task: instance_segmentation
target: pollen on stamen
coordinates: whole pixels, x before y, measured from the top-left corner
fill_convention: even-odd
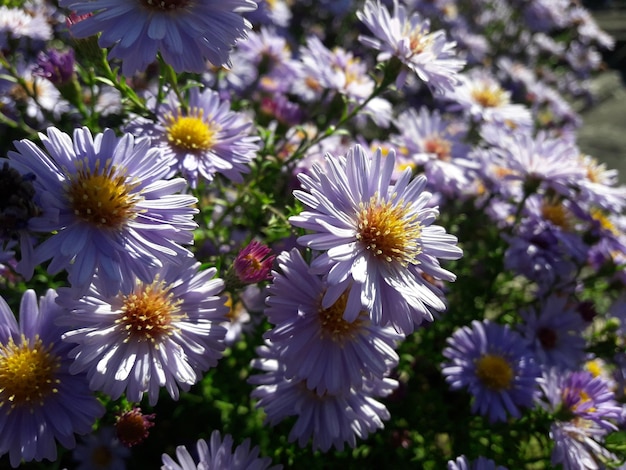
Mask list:
[[[138,212],[135,206],[141,199],[141,195],[132,191],[138,186],[139,182],[128,181],[125,172],[107,162],[102,169],[98,159],[93,169],[79,162],[76,166],[76,173],[70,177],[70,181],[66,188],[66,198],[72,207],[74,215],[89,223],[102,228],[119,229],[136,216]]]
[[[174,146],[191,151],[201,151],[211,149],[215,143],[215,134],[220,130],[204,116],[204,109],[192,108],[188,115],[182,115],[180,112],[176,115],[170,114],[165,117],[166,121],[166,135],[169,142]]]
[[[181,309],[182,300],[176,300],[170,291],[170,287],[157,278],[152,284],[147,285],[139,284],[133,293],[123,296],[123,304],[120,315],[115,322],[128,334],[123,342],[136,341],[142,342],[147,341],[154,343],[158,348],[158,341],[165,337],[174,333],[178,329],[174,324],[187,316]]]
[[[60,359],[51,352],[52,345],[45,346],[38,336],[31,342],[22,335],[19,346],[11,337],[6,345],[0,345],[0,408],[9,407],[5,412],[9,413],[17,407],[27,407],[32,409],[37,406],[43,406],[48,397],[58,392],[57,386],[60,382],[56,375],[60,365]]]
[[[375,194],[368,203],[361,203],[357,217],[357,240],[364,245],[367,250],[377,257],[388,262],[396,262],[404,266],[418,263],[417,257],[421,252],[420,240],[423,228],[417,219],[417,214],[411,214],[409,208],[404,205],[402,200],[394,204],[393,199],[389,201],[381,200]]]
[[[352,322],[346,321],[343,317],[346,308],[349,291],[342,294],[333,305],[325,309],[320,306],[319,311],[319,320],[321,328],[321,335],[322,339],[329,338],[333,341],[341,343],[353,339],[358,332],[370,320],[366,312],[361,312],[359,316]]]

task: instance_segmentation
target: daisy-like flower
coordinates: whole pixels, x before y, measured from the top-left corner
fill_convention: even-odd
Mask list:
[[[155,414],[143,415],[141,408],[136,407],[128,411],[122,413],[117,416],[115,424],[115,432],[117,437],[122,444],[127,447],[132,447],[141,443],[149,436],[149,429],[154,426],[154,422]]]
[[[298,441],[299,447],[305,447],[311,439],[312,449],[326,452],[333,446],[338,450],[342,451],[347,443],[353,449],[356,445],[356,438],[365,439],[370,434],[384,427],[383,421],[389,419],[390,415],[386,407],[374,398],[387,396],[397,388],[398,382],[390,378],[365,380],[362,388],[352,388],[348,392],[335,395],[328,393],[321,395],[307,388],[304,381],[285,378],[285,365],[279,357],[280,352],[268,342],[257,349],[258,356],[251,365],[265,373],[249,377],[248,382],[257,386],[250,395],[258,400],[257,406],[263,408],[266,414],[266,422],[272,426],[290,416],[298,416],[288,438],[289,442]]]
[[[96,272],[100,278],[102,292],[113,296],[121,290],[129,292],[134,285],[135,276],[147,281],[150,276],[149,268],[162,265],[163,261],[191,257],[191,253],[179,244],[193,243],[193,229],[197,226],[193,220],[196,199],[192,196],[173,194],[187,187],[183,178],[164,180],[169,168],[158,149],[152,149],[147,141],[135,143],[131,134],[117,137],[111,129],[93,137],[88,128],[76,129],[73,138],[53,127],[40,136],[47,153],[28,140],[14,142],[17,151],[10,151],[7,156],[22,173],[34,175],[33,185],[37,193],[36,201],[44,211],[57,211],[59,220],[33,220],[33,230],[52,233],[50,237],[35,248],[32,264],[21,263],[21,271],[27,277],[32,275],[34,265],[52,259],[47,270],[53,274],[66,268],[71,286],[80,294],[88,288]]]
[[[271,269],[275,258],[271,249],[267,246],[253,239],[250,243],[239,252],[233,263],[233,271],[239,281],[244,284],[252,284],[261,282],[270,279],[271,275]]]
[[[148,394],[150,405],[157,404],[161,387],[165,387],[173,399],[179,399],[179,388],[186,391],[201,378],[201,374],[216,365],[225,347],[223,342],[226,330],[220,323],[226,320],[227,309],[224,297],[219,296],[224,284],[220,278],[212,279],[216,272],[215,268],[198,272],[200,263],[190,259],[184,266],[169,264],[156,271],[149,282],[136,281],[134,289],[129,293],[121,293],[111,296],[102,293],[102,281],[98,276],[83,299],[75,300],[64,291],[60,291],[59,302],[71,311],[59,321],[73,328],[63,335],[64,341],[75,344],[69,355],[75,359],[70,370],[74,373],[86,372],[92,389],[103,391],[116,400],[124,393],[130,402],[141,402],[144,393]]]
[[[151,127],[146,128],[145,132],[152,137],[152,143],[162,150],[167,161],[186,178],[191,187],[195,188],[200,178],[211,182],[217,172],[238,183],[243,181],[241,174],[249,172],[248,165],[255,156],[255,152],[259,149],[259,137],[251,134],[252,122],[242,114],[231,111],[229,100],[222,100],[218,92],[208,89],[201,92],[198,88],[192,88],[189,93],[189,102],[184,108],[174,93],[170,93],[157,110],[158,122]]]
[[[480,69],[473,69],[468,73],[459,75],[460,85],[446,92],[446,97],[452,100],[457,104],[470,116],[476,121],[497,122],[527,127],[532,124],[532,116],[530,110],[523,105],[511,103],[511,93],[503,88],[499,82],[486,70]]]
[[[473,397],[472,412],[486,416],[490,422],[506,421],[507,413],[514,417],[521,417],[520,408],[532,406],[540,379],[540,370],[535,361],[526,341],[516,332],[505,325],[500,325],[487,320],[481,322],[474,320],[471,325],[460,328],[447,340],[447,345],[442,354],[449,360],[442,364],[442,373],[452,389],[467,388]]]
[[[556,416],[555,422],[551,424],[550,435],[555,444],[552,453],[552,461],[553,465],[562,464],[564,469],[594,469],[603,468],[598,464],[602,461],[617,461],[617,457],[604,447],[604,438],[609,432],[618,429],[618,425],[624,422],[624,408],[615,398],[614,392],[610,388],[610,382],[587,371],[564,372],[555,367],[544,372],[544,379],[541,384],[542,394],[540,403]]]
[[[359,144],[348,151],[345,157],[326,156],[326,170],[314,163],[309,175],[302,173],[298,175],[302,189],[294,191],[295,197],[304,203],[308,209],[289,219],[293,225],[315,232],[300,237],[297,242],[315,250],[327,250],[312,262],[311,267],[318,273],[327,273],[328,288],[324,294],[321,308],[328,309],[350,288],[343,319],[350,323],[357,319],[363,310],[370,311],[373,322],[382,326],[391,325],[399,332],[408,334],[425,319],[434,320],[430,308],[441,311],[445,309],[442,291],[425,278],[429,276],[437,280],[454,281],[455,275],[441,267],[438,259],[459,259],[463,253],[456,245],[457,239],[439,226],[432,225],[439,213],[436,207],[427,207],[431,194],[425,190],[426,178],[422,176],[412,180],[411,170],[407,168],[392,185],[392,176],[395,170],[395,151],[391,150],[385,158],[379,148],[371,158]]]
[[[188,470],[211,469],[238,470],[282,470],[282,465],[270,466],[272,462],[270,457],[260,457],[258,445],[250,449],[250,439],[245,440],[233,450],[232,448],[234,441],[230,434],[225,435],[223,440],[219,431],[213,430],[208,443],[203,439],[198,440],[196,444],[197,464],[188,449],[184,446],[178,446],[175,451],[178,462],[166,454],[162,455],[162,470]]]
[[[572,370],[577,369],[584,362],[586,342],[582,335],[586,325],[585,321],[576,308],[576,304],[563,295],[552,295],[540,303],[538,309],[530,306],[519,313],[524,321],[520,328],[522,335],[531,341],[537,360],[542,367],[550,367],[555,366]]]
[[[431,31],[429,19],[424,19],[417,13],[409,14],[404,6],[395,0],[393,14],[379,1],[367,0],[362,10],[357,11],[357,16],[370,30],[374,37],[366,36],[359,36],[359,40],[367,46],[380,51],[377,60],[383,62],[393,57],[397,58],[411,70],[433,90],[440,93],[446,90],[452,90],[457,83],[457,72],[464,67],[465,61],[458,58],[455,49],[456,43],[447,41],[444,30]],[[406,73],[400,73],[397,83],[399,88],[404,84]]]
[[[113,427],[107,426],[84,437],[76,447],[72,454],[73,458],[77,463],[76,470],[126,470],[126,461],[131,453],[129,449],[123,445],[116,436]]]
[[[86,434],[90,432],[96,419],[104,413],[104,409],[90,391],[85,376],[81,374],[75,375],[69,372],[72,361],[68,354],[70,347],[60,340],[64,330],[55,322],[64,311],[54,302],[58,294],[50,288],[38,303],[34,290],[25,291],[21,300],[18,323],[15,316],[5,301],[0,296],[0,424],[0,456],[8,453],[12,467],[18,467],[22,461],[27,461],[47,459],[53,461],[57,459],[57,442],[69,450],[76,445],[75,434]]]
[[[177,72],[187,71],[201,73],[207,69],[206,59],[216,66],[229,63],[229,50],[240,38],[244,38],[251,25],[241,14],[256,9],[256,2],[249,0],[130,0],[60,0],[60,6],[68,8],[78,15],[87,15],[71,26],[71,33],[79,39],[102,33],[97,41],[102,48],[113,46],[109,53],[109,59],[122,59],[122,73],[128,76],[138,71],[143,71],[156,59],[157,53]]]
[[[471,179],[471,169],[477,165],[467,158],[470,147],[463,143],[466,131],[461,123],[447,120],[436,110],[430,111],[425,106],[418,110],[411,108],[401,113],[395,120],[395,125],[400,131],[399,135],[391,137],[391,141],[410,162],[423,167],[431,187],[435,187],[446,194],[457,193],[468,187]]]
[[[265,312],[269,321],[277,325],[264,335],[280,353],[286,377],[305,381],[307,388],[321,395],[328,393],[335,395],[344,392],[348,392],[351,388],[360,389],[366,380],[381,379],[397,364],[399,358],[395,351],[396,343],[404,338],[389,327],[382,327],[372,324],[366,311],[362,311],[354,321],[348,322],[343,317],[348,296],[345,292],[334,304],[327,308],[321,307],[321,299],[326,288],[322,277],[309,273],[309,267],[297,249],[280,254],[278,261],[280,272],[275,272],[273,281],[268,289],[267,308]]]

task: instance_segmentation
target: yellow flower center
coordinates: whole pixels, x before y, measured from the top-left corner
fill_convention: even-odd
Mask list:
[[[321,339],[329,338],[335,342],[343,342],[352,340],[361,329],[369,320],[366,312],[361,312],[357,318],[352,322],[346,321],[343,317],[347,303],[348,295],[349,291],[343,293],[335,303],[326,309],[320,307],[319,312],[319,319],[321,327]]]
[[[171,115],[166,116],[166,132],[168,141],[173,145],[180,148],[191,151],[203,151],[212,148],[215,143],[215,134],[220,130],[215,124],[204,119],[204,110],[196,108],[191,108],[189,115],[184,116],[179,113],[177,116]]]
[[[432,37],[428,28],[424,25],[413,28],[409,21],[404,23],[403,30],[403,36],[409,39],[409,47],[411,51],[411,56],[422,53],[429,47],[432,42]]]
[[[418,264],[417,257],[421,252],[420,240],[422,227],[417,218],[417,214],[410,214],[408,209],[401,200],[397,205],[390,201],[381,201],[376,194],[370,200],[368,204],[361,203],[357,216],[358,222],[358,229],[356,237],[373,255],[388,262],[397,262],[406,267],[410,264]]]
[[[175,300],[168,286],[157,278],[153,283],[149,285],[139,284],[134,293],[123,296],[123,304],[119,318],[114,322],[123,328],[127,334],[126,342],[131,340],[139,342],[148,341],[154,343],[165,336],[173,334],[177,329],[173,323],[186,317],[186,314],[180,311],[181,299]]]
[[[449,161],[451,157],[450,153],[451,151],[451,145],[450,141],[449,141],[437,136],[426,140],[424,143],[424,149],[427,153],[431,153],[436,155],[437,159],[444,161]]]
[[[60,359],[51,353],[52,345],[45,347],[38,335],[32,343],[22,335],[21,344],[17,346],[11,337],[7,345],[0,345],[0,408],[9,407],[4,413],[9,413],[16,407],[29,407],[31,411],[38,406],[43,406],[46,399],[49,395],[59,392],[56,387],[59,382],[55,375],[60,366]]]
[[[509,103],[509,101],[505,91],[497,86],[484,85],[484,86],[475,88],[471,91],[471,95],[474,100],[484,108],[489,108],[498,107]]]
[[[485,387],[493,390],[498,391],[510,388],[511,383],[514,375],[513,370],[507,360],[501,356],[492,354],[487,354],[478,359],[476,366],[476,374]]]
[[[597,377],[601,375],[603,372],[603,367],[601,362],[597,360],[591,360],[586,362],[584,366],[585,370],[586,370],[591,373],[593,377]]]
[[[108,468],[113,460],[113,455],[111,449],[104,445],[102,445],[97,447],[92,450],[91,458],[91,462],[94,464],[95,468]]]
[[[567,231],[572,227],[571,214],[563,205],[557,202],[556,203],[552,203],[544,201],[541,208],[542,216],[547,220],[556,226],[561,228]]]
[[[599,223],[600,227],[604,230],[614,235],[620,235],[618,230],[606,214],[601,209],[595,208],[590,209],[590,215],[592,219]]]
[[[127,222],[135,217],[137,213],[136,205],[141,199],[140,195],[130,193],[139,183],[127,181],[125,174],[107,162],[104,168],[100,168],[100,160],[98,160],[93,171],[88,166],[86,161],[77,163],[77,174],[71,178],[66,190],[66,195],[76,216],[91,224],[104,228],[119,229]]]

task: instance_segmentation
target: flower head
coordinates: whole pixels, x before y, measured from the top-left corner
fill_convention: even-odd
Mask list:
[[[17,467],[22,460],[26,461],[47,459],[53,461],[57,459],[57,442],[67,449],[75,447],[75,434],[86,434],[90,432],[95,421],[105,411],[90,390],[84,375],[70,373],[71,359],[68,354],[70,347],[60,340],[64,329],[55,323],[63,311],[55,302],[57,294],[50,288],[38,304],[35,292],[31,290],[25,292],[20,303],[19,324],[4,299],[0,298],[0,439],[0,455],[8,453],[12,467]]]
[[[70,284],[79,294],[88,288],[96,272],[102,282],[101,287],[106,294],[115,295],[120,290],[128,292],[134,284],[135,275],[147,281],[150,267],[162,266],[164,260],[174,261],[192,256],[180,243],[191,243],[193,239],[192,231],[196,226],[192,216],[198,211],[191,206],[197,201],[193,196],[173,194],[186,186],[183,179],[163,180],[168,168],[160,157],[160,150],[150,148],[148,141],[136,142],[130,134],[117,138],[111,129],[93,137],[88,128],[75,129],[73,138],[55,128],[49,128],[46,135],[40,134],[46,153],[29,140],[15,142],[16,151],[9,152],[8,157],[22,173],[35,175],[33,184],[37,193],[36,201],[43,209],[58,212],[58,220],[38,220],[36,231],[54,233],[34,250],[33,263],[21,267],[23,273],[31,275],[34,265],[52,258],[48,272],[67,270]]]
[[[72,311],[61,320],[73,328],[63,335],[64,340],[75,345],[71,352],[73,359],[72,372],[86,372],[92,389],[104,391],[117,400],[124,392],[129,401],[140,402],[144,393],[148,394],[150,404],[154,405],[158,400],[160,388],[165,387],[174,400],[179,397],[179,388],[187,390],[200,379],[201,374],[216,364],[225,348],[223,341],[226,330],[219,324],[225,320],[228,309],[225,305],[225,298],[218,296],[224,287],[222,279],[212,279],[216,272],[214,268],[198,272],[200,263],[191,260],[182,266],[170,264],[154,272],[150,282],[136,280],[134,289],[128,293],[121,293],[111,296],[103,293],[101,279],[96,277],[86,296],[76,301],[69,295],[60,295],[60,302]]]
[[[71,33],[79,39],[102,33],[97,41],[102,48],[113,46],[109,53],[109,59],[122,59],[122,73],[127,76],[144,69],[156,59],[157,53],[177,72],[187,71],[201,73],[207,68],[206,60],[217,66],[228,63],[230,49],[239,38],[244,38],[251,25],[240,13],[256,9],[256,3],[250,0],[162,0],[97,0],[93,1],[79,0],[62,0],[59,6],[71,9],[77,15],[92,14],[71,25]]]
[[[309,390],[303,380],[286,378],[284,364],[279,357],[280,352],[267,343],[257,349],[258,357],[251,365],[265,373],[249,377],[249,382],[257,386],[250,396],[259,400],[257,406],[262,407],[267,415],[266,421],[272,426],[290,416],[298,416],[289,434],[289,443],[297,440],[300,447],[305,447],[311,439],[312,449],[326,452],[333,446],[338,450],[342,451],[347,443],[353,449],[356,445],[356,438],[365,439],[370,434],[384,427],[383,421],[389,419],[390,415],[386,407],[374,398],[387,396],[397,387],[398,382],[390,378],[365,380],[361,387],[352,388],[346,392],[335,395],[328,393],[319,396],[315,391]]]
[[[535,363],[526,341],[517,333],[506,326],[500,325],[487,320],[481,322],[474,320],[471,325],[460,328],[447,340],[447,345],[442,354],[449,360],[442,365],[443,376],[453,389],[467,388],[473,397],[472,411],[487,416],[490,422],[506,421],[507,413],[515,417],[521,416],[520,407],[528,407],[532,406],[540,378],[540,369]]]
[[[249,172],[248,164],[252,161],[258,148],[258,137],[249,133],[253,123],[242,114],[231,110],[229,101],[221,99],[219,93],[209,89],[200,92],[197,88],[192,88],[190,92],[188,105],[184,108],[174,93],[170,93],[167,98],[157,109],[157,123],[145,129],[146,133],[152,137],[152,142],[162,150],[165,159],[186,178],[190,185],[195,188],[200,180],[212,181],[217,172],[236,182],[243,182],[241,174]]]
[[[397,331],[408,334],[425,319],[433,320],[430,308],[441,311],[445,309],[441,291],[432,283],[426,280],[425,275],[440,280],[453,281],[456,276],[440,266],[438,259],[458,259],[463,253],[456,245],[456,238],[446,233],[442,227],[432,225],[438,214],[437,208],[427,206],[431,194],[424,190],[427,181],[423,176],[412,180],[411,170],[407,169],[392,183],[395,166],[395,153],[392,149],[384,159],[380,148],[371,158],[360,145],[356,145],[343,157],[326,156],[327,169],[314,165],[310,175],[298,174],[303,189],[294,191],[294,196],[305,204],[306,210],[290,219],[291,224],[315,232],[299,237],[298,242],[314,250],[327,250],[312,262],[311,266],[316,273],[328,273],[327,282],[329,286],[322,300],[322,308],[329,308],[350,287],[344,318],[349,322],[354,321],[362,310],[370,311],[372,320],[377,325],[392,325]]]
[[[130,455],[130,450],[122,444],[116,436],[113,428],[109,426],[100,429],[84,437],[76,447],[72,454],[73,458],[77,463],[76,470],[123,470],[127,467],[125,461]]]
[[[115,424],[115,429],[117,437],[121,443],[127,447],[131,447],[141,443],[148,437],[150,428],[154,426],[154,422],[155,414],[143,415],[141,408],[136,407],[131,410],[124,412],[117,416]]]
[[[367,0],[362,10],[357,11],[357,16],[370,30],[375,37],[360,36],[359,40],[367,46],[379,50],[378,61],[384,61],[392,57],[396,57],[410,69],[415,72],[420,79],[427,83],[432,90],[440,92],[453,89],[457,82],[457,73],[466,63],[455,55],[455,43],[447,41],[444,30],[431,31],[429,20],[422,18],[417,12],[409,15],[405,6],[394,0],[393,14],[379,1]]]
[[[321,302],[326,286],[322,278],[309,272],[309,267],[297,249],[283,253],[279,257],[280,272],[275,272],[273,281],[268,290],[266,316],[276,326],[264,335],[280,353],[284,364],[286,377],[306,382],[306,387],[321,396],[326,393],[335,394],[361,388],[366,380],[381,379],[396,365],[399,359],[395,351],[396,343],[403,338],[391,328],[373,324],[364,310],[353,322],[344,320],[344,315],[348,294],[344,293],[335,303],[327,308],[322,307]]]
[[[275,257],[269,247],[255,240],[253,240],[239,252],[233,263],[233,270],[239,281],[245,284],[252,284],[267,280],[271,277],[271,270]]]

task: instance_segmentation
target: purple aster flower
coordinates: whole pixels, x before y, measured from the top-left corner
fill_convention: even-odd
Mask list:
[[[619,463],[620,459],[605,448],[603,442],[606,431],[593,422],[581,419],[565,422],[557,421],[550,425],[550,436],[554,443],[550,462],[555,466],[562,465],[563,470],[595,470],[609,468],[604,465],[609,462]]]
[[[229,63],[229,50],[239,38],[244,38],[251,25],[241,14],[256,9],[256,2],[249,0],[159,0],[60,0],[60,6],[71,9],[77,15],[92,14],[71,25],[71,32],[75,37],[82,38],[102,33],[97,41],[102,48],[113,46],[109,53],[109,59],[122,59],[122,73],[128,76],[143,70],[156,59],[157,53],[177,72],[187,71],[201,73],[207,69],[206,59],[216,66]]]
[[[178,462],[166,454],[162,455],[162,470],[187,470],[210,469],[235,470],[282,470],[282,465],[271,466],[271,457],[259,457],[259,450],[258,445],[250,449],[250,439],[245,440],[233,450],[233,439],[230,434],[224,435],[223,441],[219,431],[214,430],[211,434],[208,444],[204,439],[197,440],[196,447],[198,460],[197,464],[189,451],[183,446],[178,446],[175,451]]]
[[[503,127],[492,126],[480,133],[484,140],[493,147],[493,151],[497,154],[501,167],[510,170],[504,178],[520,181],[530,190],[540,187],[545,190],[551,189],[567,197],[573,194],[572,187],[576,187],[577,182],[584,178],[585,174],[578,162],[580,151],[572,140],[561,136],[554,136],[544,131],[540,131],[535,136],[530,132],[511,132]]]
[[[75,62],[74,53],[72,49],[64,52],[52,49],[45,52],[40,52],[37,59],[37,66],[33,73],[47,79],[56,85],[61,85],[70,81],[74,75],[74,66]]]
[[[586,342],[582,334],[587,325],[577,309],[577,304],[564,295],[552,295],[542,301],[536,309],[533,305],[519,312],[524,322],[520,327],[522,335],[530,341],[539,364],[543,367],[556,367],[573,370],[579,368],[585,359]]]
[[[84,437],[76,447],[72,454],[73,460],[77,462],[76,470],[126,470],[126,461],[130,456],[131,452],[127,447],[123,446],[119,439],[117,438],[113,427],[108,426],[100,429]]]
[[[460,85],[451,90],[445,92],[446,97],[450,99],[476,121],[495,122],[506,123],[513,126],[521,126],[526,127],[532,124],[532,116],[529,110],[525,105],[511,103],[511,93],[503,88],[501,84],[485,69],[473,69],[466,74],[459,74]]]
[[[47,153],[30,141],[24,140],[13,143],[18,151],[10,151],[7,156],[23,174],[33,174],[38,204],[46,211],[57,211],[59,220],[36,219],[32,222],[33,230],[54,234],[35,248],[32,263],[21,263],[21,272],[30,277],[35,264],[51,259],[48,270],[52,274],[67,269],[70,285],[77,290],[77,294],[86,291],[97,271],[104,294],[115,295],[120,290],[127,292],[133,288],[135,275],[144,280],[149,280],[149,268],[162,265],[162,260],[174,261],[191,256],[190,252],[178,244],[193,243],[193,229],[197,226],[192,217],[198,210],[191,207],[197,200],[191,196],[173,194],[187,187],[183,179],[163,180],[169,169],[159,150],[151,148],[148,141],[137,142],[128,134],[118,138],[111,129],[93,137],[87,127],[74,130],[73,138],[55,128],[48,128],[47,135],[39,134]]]
[[[259,147],[259,136],[251,135],[252,121],[240,113],[231,111],[230,101],[221,99],[219,93],[209,89],[200,92],[197,87],[189,90],[189,101],[184,108],[173,92],[169,94],[166,99],[157,109],[158,122],[144,130],[152,139],[152,143],[161,149],[166,160],[187,179],[191,187],[195,188],[200,178],[211,182],[217,172],[238,183],[243,182],[241,174],[249,172],[248,164],[253,160]]]
[[[115,425],[115,432],[117,437],[122,444],[127,447],[132,447],[145,441],[149,435],[149,429],[154,426],[154,421],[156,414],[143,414],[141,408],[137,407],[117,415]]]
[[[233,263],[233,270],[238,280],[244,284],[252,284],[264,281],[271,278],[271,270],[275,257],[272,253],[271,248],[253,239],[250,243],[239,252]]]
[[[460,123],[446,120],[437,110],[431,111],[422,106],[418,111],[412,108],[401,113],[395,120],[395,125],[400,131],[399,135],[391,137],[391,142],[397,146],[409,161],[422,167],[431,187],[435,188],[447,194],[458,194],[469,185],[472,178],[471,170],[476,167],[475,163],[468,159],[469,146],[462,142],[466,134],[465,126]]]
[[[379,1],[367,0],[362,10],[357,11],[357,16],[370,30],[374,37],[364,36],[359,36],[359,40],[367,46],[380,51],[377,59],[380,63],[395,56],[411,70],[435,92],[442,92],[446,90],[452,90],[457,83],[457,72],[464,67],[465,61],[458,58],[455,52],[455,43],[447,41],[446,35],[443,30],[431,31],[429,19],[424,19],[417,13],[409,14],[404,6],[395,0],[393,14]],[[401,87],[406,74],[400,73],[396,86]]]
[[[27,290],[22,296],[19,314],[19,324],[6,302],[0,297],[0,420],[0,456],[8,453],[12,467],[18,467],[22,461],[27,461],[47,459],[53,461],[57,459],[57,442],[68,450],[76,445],[75,434],[90,434],[94,421],[104,413],[104,409],[89,389],[84,374],[74,375],[69,372],[72,361],[68,354],[70,347],[60,340],[64,330],[55,323],[63,311],[55,302],[56,292],[50,288],[44,297],[40,297],[39,306],[34,290]]]
[[[354,389],[360,389],[367,380],[382,379],[399,360],[395,351],[396,345],[403,337],[389,327],[382,327],[372,324],[366,311],[362,311],[356,319],[349,323],[343,318],[349,293],[344,293],[335,303],[327,308],[321,307],[321,300],[327,287],[321,277],[310,273],[309,267],[296,248],[288,252],[283,252],[278,259],[279,272],[275,272],[273,281],[268,289],[267,308],[265,312],[270,322],[277,326],[265,333],[265,337],[281,355],[280,360],[284,365],[286,378],[306,382],[306,387],[320,395],[327,393],[334,395]]]
[[[252,366],[266,373],[252,376],[247,380],[257,388],[251,392],[252,397],[258,399],[257,406],[262,407],[266,414],[266,422],[273,426],[289,416],[297,416],[296,422],[290,432],[288,440],[292,442],[297,440],[300,447],[305,447],[311,438],[313,450],[328,451],[332,446],[341,451],[347,443],[353,449],[356,445],[356,438],[365,439],[370,434],[384,427],[383,421],[389,419],[390,415],[386,407],[374,398],[388,396],[397,386],[398,382],[390,378],[371,380],[365,380],[362,388],[336,395],[328,394],[320,395],[308,389],[303,381],[285,378],[285,368],[276,349],[267,344],[256,349],[259,357],[252,362]]]
[[[212,279],[216,272],[215,268],[198,272],[200,264],[191,259],[184,265],[169,264],[154,272],[150,282],[137,281],[132,292],[107,295],[102,290],[103,282],[97,275],[87,294],[81,299],[75,300],[62,289],[58,301],[71,312],[60,320],[72,328],[63,335],[64,341],[75,344],[69,355],[75,359],[71,369],[73,373],[86,371],[91,389],[103,391],[116,400],[124,393],[130,402],[141,402],[144,393],[148,394],[150,405],[158,401],[160,388],[164,386],[173,399],[179,399],[179,388],[186,391],[201,378],[202,373],[215,366],[225,347],[223,342],[226,331],[219,323],[224,321],[228,312],[224,297],[219,296],[224,284],[220,278]]]
[[[560,390],[561,409],[565,409],[576,417],[595,422],[599,426],[610,431],[618,429],[616,423],[623,423],[625,408],[616,401],[614,392],[610,388],[610,383],[601,376],[595,376],[587,371],[576,371],[565,375],[560,371],[561,376],[557,379]]]
[[[460,328],[446,341],[448,345],[442,353],[449,361],[442,364],[442,373],[452,389],[467,388],[473,397],[472,412],[486,416],[490,422],[505,421],[508,414],[517,418],[521,416],[520,407],[532,407],[541,373],[527,344],[521,336],[506,325],[500,325],[487,320],[481,322],[474,320],[471,325]]]
[[[450,460],[447,465],[447,470],[507,470],[506,467],[497,465],[494,461],[485,457],[481,456],[471,462],[466,456],[463,455],[458,457],[454,460]]]
[[[457,239],[439,226],[432,225],[438,214],[437,207],[427,207],[432,194],[424,190],[427,178],[421,176],[412,180],[411,169],[406,169],[392,185],[395,166],[395,151],[391,150],[384,159],[379,148],[371,158],[359,144],[348,151],[345,157],[326,156],[327,169],[314,164],[310,175],[302,173],[298,175],[303,190],[294,191],[295,197],[304,203],[307,209],[298,215],[290,218],[291,224],[315,232],[300,237],[297,242],[315,250],[327,250],[314,260],[311,265],[316,273],[328,273],[327,282],[329,286],[322,299],[322,308],[330,308],[350,286],[344,318],[351,324],[363,310],[370,311],[373,322],[382,326],[391,325],[399,332],[408,334],[425,319],[434,320],[430,308],[441,311],[445,309],[441,290],[424,278],[428,275],[437,280],[454,281],[455,275],[440,266],[438,259],[459,259],[463,253],[456,245]]]

